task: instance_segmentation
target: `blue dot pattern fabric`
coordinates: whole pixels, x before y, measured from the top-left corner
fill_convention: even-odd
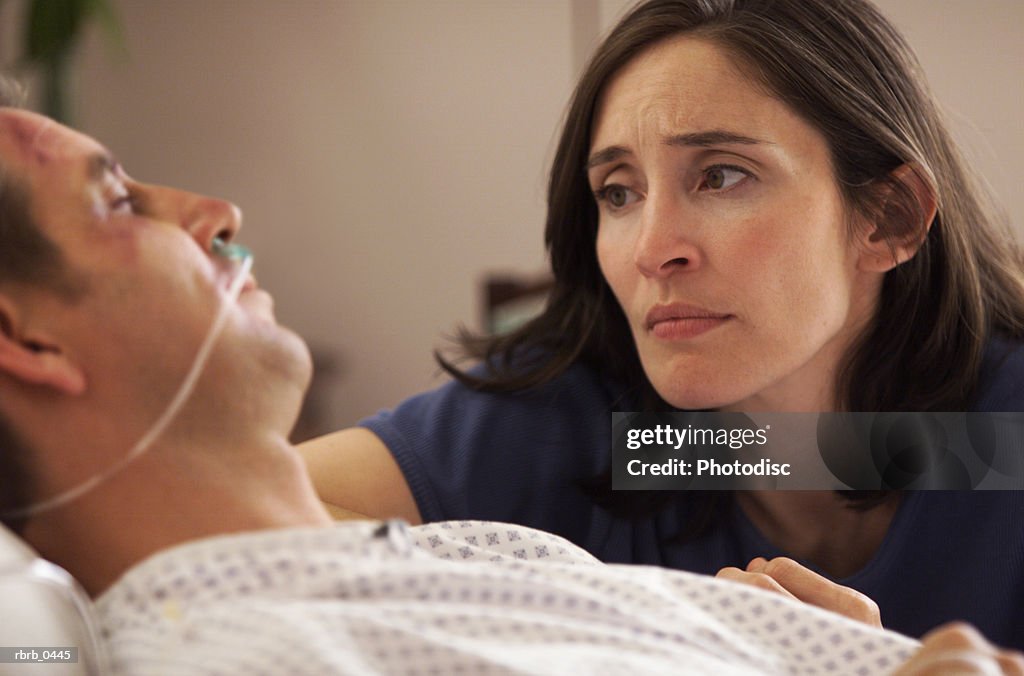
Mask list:
[[[727,566],[745,567],[753,557],[789,556],[821,574],[829,575],[792,552],[776,546],[735,505],[703,536],[680,543],[679,536],[692,523],[694,502],[683,492],[656,514],[640,520],[611,514],[582,488],[611,465],[611,411],[636,410],[624,393],[598,371],[578,363],[561,376],[539,388],[508,394],[482,394],[453,381],[361,422],[387,446],[402,471],[424,522],[472,519],[518,523],[561,535],[608,563],[648,564],[712,575]],[[971,623],[994,643],[1024,651],[1024,491],[907,491],[883,543],[862,569],[835,582],[862,592],[878,604],[886,626],[916,638],[954,619]],[[987,347],[972,411],[1024,412],[1024,342],[993,339]]]
[[[116,673],[137,675],[424,674],[884,674],[892,671],[918,647],[917,642],[749,586],[685,572],[642,566],[605,565],[561,537],[514,525],[479,521],[443,522],[409,529],[405,524],[356,521],[325,528],[274,530],[221,536],[188,543],[160,553],[136,565],[96,601]]]

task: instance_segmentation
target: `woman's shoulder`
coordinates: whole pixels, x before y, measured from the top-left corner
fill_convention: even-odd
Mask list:
[[[615,406],[613,390],[606,388],[601,370],[576,364],[543,384],[510,392],[483,392],[456,380],[404,401],[395,408],[359,422],[381,439],[396,461],[412,491],[424,522],[474,517],[521,522],[558,532],[549,519],[570,514],[582,524],[591,504],[576,490],[567,495],[565,490],[576,478],[595,475],[608,463],[610,454],[610,415]],[[549,496],[524,505],[523,494]]]
[[[1024,411],[1024,341],[1018,339],[997,335],[990,339],[985,348],[973,410],[978,411]]]
[[[405,421],[422,430],[430,422],[449,421],[463,428],[485,425],[492,429],[524,426],[532,427],[542,420],[548,426],[560,419],[570,426],[591,423],[597,415],[604,422],[611,411],[621,407],[623,389],[599,369],[577,362],[558,375],[540,384],[508,392],[485,391],[456,380],[452,380],[432,390],[410,397],[391,410],[382,411],[360,423],[372,429],[382,421]],[[467,371],[472,377],[485,379],[488,373],[486,365],[478,365]]]

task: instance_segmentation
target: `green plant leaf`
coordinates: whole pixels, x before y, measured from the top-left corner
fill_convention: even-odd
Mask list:
[[[54,63],[68,53],[79,34],[87,0],[33,0],[30,6],[25,39],[25,56],[30,62],[41,63]]]
[[[123,27],[116,9],[110,0],[84,0],[86,7],[87,20],[95,18],[103,31],[108,46],[121,57],[127,57],[128,53],[127,43],[125,39]]]

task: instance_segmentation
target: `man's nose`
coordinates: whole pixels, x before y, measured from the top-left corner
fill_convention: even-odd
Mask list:
[[[214,239],[220,238],[226,241],[233,239],[242,226],[242,212],[236,205],[228,201],[166,187],[153,187],[153,216],[162,219],[177,223],[184,229],[207,251],[211,250]]]
[[[643,275],[651,277],[666,277],[678,272],[696,270],[701,266],[704,255],[699,243],[699,223],[693,212],[677,194],[657,194],[652,192],[644,202],[640,225],[634,248],[634,263]]]

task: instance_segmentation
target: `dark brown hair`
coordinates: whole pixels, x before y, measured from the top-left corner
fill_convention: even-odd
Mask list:
[[[40,229],[31,214],[28,188],[8,171],[0,157],[0,289],[15,284],[41,286],[61,290],[66,287],[60,250]],[[24,519],[3,517],[5,513],[25,505],[30,500],[31,490],[30,452],[5,416],[0,411],[0,521],[18,533],[24,525]],[[23,90],[13,81],[0,75],[0,108],[20,107],[23,101]],[[6,331],[10,328],[3,325],[0,317],[0,331]]]
[[[1024,335],[1024,259],[1004,219],[997,218],[989,201],[951,139],[913,53],[894,27],[866,0],[648,0],[630,10],[598,48],[573,93],[550,174],[545,237],[555,281],[546,311],[514,333],[493,338],[460,332],[458,358],[482,359],[490,366],[482,378],[461,370],[455,361],[437,356],[443,368],[468,386],[485,391],[513,391],[550,381],[576,362],[587,363],[620,381],[628,394],[628,405],[644,410],[670,410],[644,375],[626,320],[599,269],[595,249],[599,214],[585,172],[595,110],[605,85],[624,65],[649,46],[681,33],[702,37],[731,52],[755,80],[818,129],[827,140],[836,177],[850,212],[868,217],[890,241],[921,239],[925,224],[919,200],[890,172],[907,163],[934,193],[939,210],[916,256],[886,274],[876,316],[846,356],[836,383],[836,402],[850,411],[963,410],[973,401],[984,345],[993,331],[1018,338]]]

